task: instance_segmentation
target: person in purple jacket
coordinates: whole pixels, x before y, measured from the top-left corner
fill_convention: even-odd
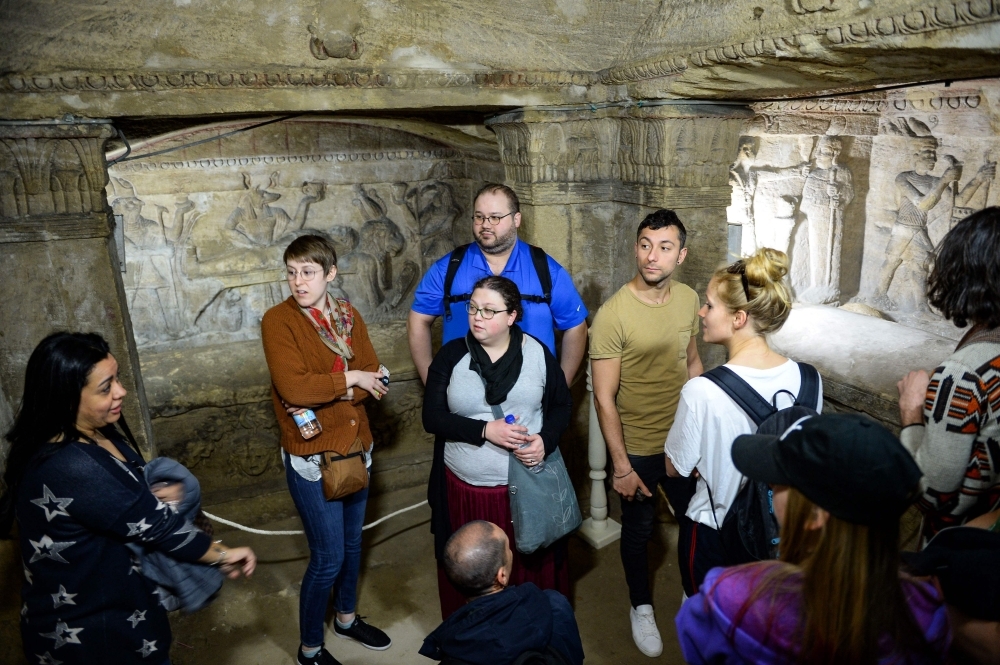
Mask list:
[[[858,414],[833,414],[801,419],[780,436],[740,435],[731,447],[734,466],[749,478],[772,484],[774,511],[781,528],[780,560],[710,570],[698,593],[683,604],[676,620],[680,646],[688,664],[711,663],[908,664],[941,662],[952,638],[943,599],[932,584],[899,573],[899,518],[918,495],[921,472],[902,444],[884,427]]]

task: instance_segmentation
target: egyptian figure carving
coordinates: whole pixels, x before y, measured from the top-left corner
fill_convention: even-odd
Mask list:
[[[427,184],[411,186],[403,182],[393,184],[392,191],[393,202],[404,207],[410,214],[416,224],[420,245],[420,253],[425,262],[433,262],[456,247],[454,224],[461,218],[462,209],[458,204],[452,187],[445,182],[435,181]]]
[[[875,290],[871,298],[872,305],[884,311],[896,311],[902,307],[907,310],[927,310],[924,294],[927,274],[935,247],[928,233],[928,213],[941,203],[946,194],[951,194],[946,204],[951,206],[950,216],[952,224],[970,211],[968,204],[981,189],[987,190],[996,173],[996,163],[987,161],[964,187],[959,186],[963,164],[952,155],[945,155],[946,168],[939,177],[931,174],[938,162],[937,151],[939,143],[925,123],[914,118],[905,118],[887,126],[887,132],[905,135],[911,138],[913,169],[899,174],[894,181],[896,214]],[[899,304],[890,299],[888,293],[900,268],[904,265],[911,277],[899,286],[904,296]]]
[[[126,272],[123,278],[130,312],[141,317],[148,317],[154,325],[154,330],[136,330],[137,339],[145,341],[154,331],[160,331],[172,338],[184,332],[183,310],[184,282],[179,254],[174,248],[186,243],[200,215],[192,213],[195,204],[185,197],[176,202],[172,216],[168,216],[168,210],[162,206],[156,206],[156,219],[150,219],[142,214],[145,203],[138,196],[132,183],[120,178],[112,178],[111,183],[114,191],[120,195],[110,203],[113,211],[122,217],[125,236]]]
[[[325,198],[325,184],[317,182],[304,182],[300,191],[304,194],[292,219],[283,208],[269,205],[281,197],[281,194],[263,188],[259,185],[253,185],[250,174],[243,173],[244,193],[241,197],[237,207],[231,214],[225,227],[233,241],[239,245],[247,247],[264,247],[290,241],[305,224],[310,205]],[[271,175],[268,187],[272,189],[278,186],[280,174],[276,172]]]
[[[742,250],[746,255],[751,253],[760,247],[771,247],[789,253],[792,235],[798,220],[797,215],[809,164],[804,162],[792,166],[784,167],[760,165],[754,167],[752,179],[755,184],[751,203],[754,222],[752,233],[743,232]]]
[[[757,174],[754,165],[760,142],[754,137],[740,137],[737,158],[729,170],[729,183],[732,189],[732,198],[728,213],[728,223],[742,226],[742,240],[741,251],[744,256],[749,256],[756,248],[756,238],[753,207],[753,200],[757,182]]]
[[[367,303],[372,320],[384,320],[390,318],[390,313],[397,308],[415,285],[421,269],[413,261],[403,260],[401,266],[394,266],[394,258],[399,256],[406,245],[406,239],[398,226],[386,216],[386,206],[376,191],[357,185],[355,189],[356,197],[353,202],[359,209],[366,220],[358,232],[359,242],[354,258],[358,269],[370,264],[364,256],[370,257],[375,263],[375,278],[368,291],[372,299]],[[355,272],[368,281],[372,277],[361,272]]]
[[[844,209],[855,198],[851,172],[846,166],[838,165],[837,160],[842,150],[841,138],[830,136],[821,136],[818,140],[813,160],[807,171],[800,206],[807,226],[809,249],[809,286],[804,292],[797,294],[800,301],[811,303],[827,303],[838,302],[840,298],[840,267]]]

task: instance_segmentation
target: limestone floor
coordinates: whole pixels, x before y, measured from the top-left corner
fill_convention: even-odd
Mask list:
[[[259,536],[222,528],[216,532],[228,545],[249,544],[260,556],[257,572],[252,579],[226,583],[220,597],[208,608],[190,616],[175,616],[173,622],[175,640],[171,656],[175,665],[284,665],[293,663],[298,641],[298,588],[309,556],[304,536]],[[431,535],[429,531],[429,510],[426,506],[403,514],[365,532],[358,611],[390,635],[394,643],[388,651],[376,652],[327,632],[327,647],[345,665],[392,663],[433,663],[417,653],[424,637],[440,623]],[[642,655],[632,643],[628,615],[629,604],[617,543],[596,551],[574,536],[569,541],[574,604],[588,664],[682,663],[672,622],[680,604],[681,590],[676,563],[676,526],[664,523],[649,552],[656,571],[653,581],[658,623],[664,640],[664,654],[653,660]],[[368,505],[368,521],[425,499],[425,487],[417,487],[376,496]],[[271,519],[279,510],[257,512],[258,521],[235,504],[209,508],[223,517],[247,520],[264,529],[287,530],[301,528],[298,518]]]

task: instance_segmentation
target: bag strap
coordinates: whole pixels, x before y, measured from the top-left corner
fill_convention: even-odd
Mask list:
[[[451,291],[456,274],[469,248],[470,244],[467,244],[456,247],[451,253],[447,267],[444,282],[444,298],[445,320],[450,321],[452,317],[450,305],[454,302],[460,302],[469,298],[472,294],[465,294],[457,296],[452,296]]]
[[[819,374],[815,367],[807,363],[797,362],[800,371],[801,381],[799,393],[795,401],[796,405],[815,409],[819,396],[819,385],[820,383]]]
[[[529,244],[532,263],[541,286],[542,295],[530,295],[522,294],[522,301],[551,305],[552,299],[552,278],[548,263],[548,256],[542,248]],[[458,270],[470,246],[466,244],[455,248],[451,253],[446,270],[443,289],[444,293],[445,320],[449,321],[452,319],[451,304],[466,301],[471,298],[471,292],[457,295],[452,294],[453,283]]]
[[[754,422],[758,426],[767,418],[778,411],[745,381],[729,368],[721,365],[700,375],[710,380],[722,389]]]
[[[146,461],[144,456],[138,446],[136,440],[127,424],[124,414],[122,412],[117,422],[123,432],[128,443],[144,462]]]
[[[552,285],[551,273],[549,268],[547,255],[542,248],[533,245],[529,245],[530,252],[533,265],[541,286],[542,292],[542,296],[526,295],[522,295],[522,299],[531,302],[540,303],[551,305],[552,299],[551,295]]]

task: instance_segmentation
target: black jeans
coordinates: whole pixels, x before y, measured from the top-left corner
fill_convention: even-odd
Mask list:
[[[678,545],[678,554],[681,579],[685,594],[689,597],[697,593],[709,570],[713,568],[725,565],[724,550],[719,532],[714,528],[687,519],[680,526]]]
[[[690,499],[694,492],[695,478],[670,478],[666,474],[664,453],[647,456],[628,455],[629,461],[643,483],[654,496],[645,498],[641,501],[634,499],[630,502],[622,496],[622,527],[620,549],[626,580],[629,588],[630,602],[633,607],[652,603],[652,596],[650,588],[647,546],[652,534],[655,518],[657,485],[662,486],[682,528],[689,520],[685,515]],[[683,560],[678,551],[678,560],[681,565]]]

